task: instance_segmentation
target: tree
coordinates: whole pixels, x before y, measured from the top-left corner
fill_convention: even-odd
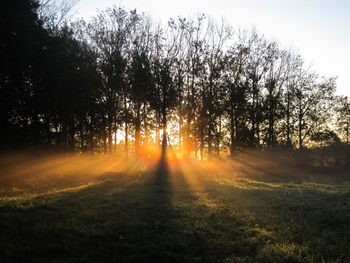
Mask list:
[[[34,133],[30,131],[34,113],[31,107],[33,104],[28,101],[32,100],[33,94],[37,88],[37,84],[33,80],[36,76],[39,66],[39,59],[41,51],[45,48],[45,41],[47,34],[41,26],[41,22],[36,13],[38,6],[37,2],[31,0],[25,1],[16,0],[12,1],[5,1],[2,5],[0,13],[0,19],[1,23],[0,32],[1,36],[0,47],[0,124],[2,134],[0,143],[3,148],[18,146],[24,146],[24,144],[34,144],[34,139],[29,136]]]
[[[215,128],[217,125],[216,121],[221,118],[216,114],[220,115],[223,111],[220,108],[219,102],[223,100],[223,95],[220,89],[222,85],[220,78],[223,73],[224,73],[225,67],[224,47],[232,35],[232,30],[223,20],[219,26],[214,20],[209,20],[206,34],[209,42],[203,51],[204,52],[203,65],[204,69],[203,71],[204,79],[202,89],[202,108],[201,121],[204,125],[199,129],[202,131],[206,130],[207,135],[208,157],[212,156],[213,140],[215,132]],[[203,160],[204,133],[202,132],[200,136],[201,138],[201,157]]]
[[[114,6],[98,14],[88,23],[82,20],[67,26],[73,2],[65,0],[60,1],[42,0],[40,9],[37,1],[6,1],[1,12],[1,51],[0,78],[0,122],[3,135],[0,139],[3,147],[17,144],[34,148],[49,147],[66,151],[85,151],[111,153],[117,149],[117,131],[124,132],[125,152],[128,156],[131,137],[135,143],[135,152],[139,153],[142,143],[150,141],[154,129],[157,144],[162,142],[164,151],[168,144],[167,125],[176,126],[179,149],[188,155],[194,153],[195,158],[200,154],[201,159],[229,148],[232,156],[237,151],[252,147],[269,147],[286,146],[290,149],[296,146],[300,149],[331,141],[336,130],[340,138],[348,142],[348,103],[346,98],[334,100],[335,78],[321,78],[304,67],[302,59],[295,53],[281,48],[276,42],[270,41],[254,29],[246,31],[238,29],[234,34],[229,25],[217,22],[202,15],[192,18],[170,19],[166,27],[156,24],[146,15]],[[336,114],[335,131],[330,124],[333,120],[330,111],[334,109]],[[159,137],[162,129],[163,139]]]
[[[44,22],[44,26],[52,32],[58,32],[60,28],[67,24],[67,23],[72,17],[72,12],[74,7],[79,0],[38,0],[39,7],[37,11],[40,20]]]
[[[298,136],[298,141],[299,149],[303,148],[306,140],[309,140],[312,134],[323,128],[327,127],[327,122],[330,118],[330,114],[329,107],[332,100],[335,89],[335,79],[327,79],[320,83],[316,83],[317,75],[308,73],[301,69],[298,76],[298,84],[295,89],[295,96],[296,104],[295,113]]]
[[[241,42],[240,39],[229,49],[227,57],[227,63],[224,76],[225,80],[224,84],[226,92],[226,101],[225,106],[229,120],[230,144],[230,152],[232,157],[236,150],[238,145],[236,145],[239,126],[244,126],[245,116],[243,116],[246,111],[247,101],[246,99],[247,87],[244,75],[244,72],[249,52],[249,47],[246,46],[247,43]]]
[[[153,78],[151,70],[151,64],[148,58],[145,53],[139,54],[135,51],[132,57],[132,60],[129,71],[129,75],[131,88],[131,100],[133,101],[135,114],[135,148],[136,152],[139,152],[140,146],[141,120],[141,112],[142,108],[146,109],[147,98],[152,89],[153,83]]]
[[[350,121],[350,102],[347,96],[344,97],[338,97],[335,109],[336,111],[336,129],[341,138],[348,144],[349,144]]]

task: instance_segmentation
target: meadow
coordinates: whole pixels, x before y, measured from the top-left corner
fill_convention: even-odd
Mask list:
[[[2,158],[0,183],[0,262],[243,262],[350,262],[350,178],[348,173],[316,169],[307,169],[278,155],[255,155],[250,153],[231,160],[218,159],[207,161],[180,161],[170,157],[153,162],[133,159],[125,160],[108,157],[80,157]]]

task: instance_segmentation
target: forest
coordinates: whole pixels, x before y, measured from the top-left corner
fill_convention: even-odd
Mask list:
[[[80,20],[71,23],[67,18],[70,6],[45,6],[45,1],[40,2],[32,1],[7,1],[1,12],[2,27],[0,100],[1,114],[1,148],[6,151],[15,149],[48,150],[61,152],[120,153],[125,155],[138,152],[148,144],[158,145],[162,144],[162,134],[167,133],[169,145],[181,154],[199,159],[205,159],[211,156],[232,155],[246,149],[262,149],[279,148],[295,150],[327,149],[327,160],[322,160],[323,164],[348,166],[350,107],[349,99],[344,96],[336,96],[336,78],[320,76],[306,65],[295,50],[283,48],[276,42],[268,39],[254,28],[247,29],[235,28],[225,22],[200,14],[194,17],[170,19],[165,25],[136,10],[127,11],[120,7],[114,6],[98,13],[88,21]]]
[[[337,93],[337,77],[320,75],[308,65],[294,48],[284,47],[277,41],[268,38],[255,27],[243,28],[228,24],[225,19],[217,19],[204,14],[170,19],[165,23],[144,13],[116,5],[98,12],[88,20],[73,19],[72,12],[75,0],[6,0],[1,3],[0,16],[0,262],[128,262],[319,263],[350,263],[350,146],[349,141],[350,99]]]

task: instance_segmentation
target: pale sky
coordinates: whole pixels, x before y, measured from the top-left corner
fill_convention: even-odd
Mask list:
[[[91,16],[96,14],[97,9],[101,11],[116,4],[122,6],[127,10],[137,9],[139,13],[144,12],[150,14],[152,18],[167,21],[170,17],[175,18],[180,15],[186,17],[200,12],[219,19],[223,16],[233,27],[240,26],[245,27],[256,26],[259,32],[274,40],[280,42],[283,47],[296,49],[301,54],[307,65],[311,65],[311,69],[326,77],[337,76],[337,94],[342,94],[350,97],[350,0],[213,0],[209,1],[197,0],[178,0],[174,1],[160,0],[126,0],[122,1],[110,0],[80,0],[76,7],[76,16],[87,20]]]

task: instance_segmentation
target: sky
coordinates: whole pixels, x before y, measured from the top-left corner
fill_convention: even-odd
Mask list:
[[[208,1],[198,0],[178,0],[174,1],[160,0],[80,0],[75,7],[75,16],[87,20],[96,13],[114,5],[121,6],[128,10],[136,9],[140,13],[145,12],[155,19],[159,19],[163,21],[180,16],[188,16],[202,13],[220,19],[224,17],[233,27],[240,26],[245,28],[254,26],[263,34],[270,39],[278,41],[282,46],[287,48],[291,47],[298,51],[308,66],[322,76],[329,77],[337,77],[337,94],[350,96],[350,0],[212,0]]]

